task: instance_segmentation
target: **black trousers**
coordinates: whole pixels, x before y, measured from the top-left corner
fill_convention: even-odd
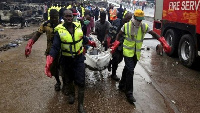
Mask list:
[[[79,86],[84,87],[85,85],[85,63],[84,65],[85,56],[82,54],[78,56],[76,56],[73,58],[71,57],[61,56],[61,65],[60,63],[62,71],[62,76],[64,83],[69,84],[74,83]]]
[[[123,50],[119,50],[117,49],[112,56],[113,59],[111,60],[112,70],[112,75],[116,75],[116,71],[118,67],[118,65],[123,59]]]
[[[122,73],[122,77],[120,83],[118,84],[125,87],[126,95],[127,96],[132,96],[133,94],[133,80],[134,70],[138,60],[137,59],[136,55],[132,56],[134,57],[128,57],[124,56],[125,65]]]

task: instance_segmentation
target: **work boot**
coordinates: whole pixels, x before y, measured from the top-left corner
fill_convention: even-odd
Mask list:
[[[79,86],[78,89],[79,87],[78,92],[78,112],[81,113],[86,113],[86,112],[83,105],[84,97],[84,89],[86,88],[82,87]]]
[[[61,87],[60,89],[61,84],[62,83],[58,82],[53,86],[55,87],[55,91],[60,91]]]
[[[125,92],[125,86],[124,85],[119,83],[118,87],[120,91]]]
[[[73,83],[69,83],[69,86],[66,87],[70,87],[68,89],[69,92],[67,93],[69,94],[68,98],[68,102],[69,104],[73,104],[75,100],[75,88]],[[67,83],[67,85],[68,85],[68,84]]]
[[[67,96],[69,95],[68,92],[67,86],[64,84],[63,83],[62,92],[63,94]]]
[[[118,75],[111,75],[111,78],[116,81],[119,81],[121,79],[116,76]]]
[[[71,94],[69,94],[68,101],[69,104],[73,104],[75,100],[75,95]]]
[[[135,104],[133,103],[136,102],[136,99],[132,96],[125,96],[127,97],[127,101],[131,104]]]

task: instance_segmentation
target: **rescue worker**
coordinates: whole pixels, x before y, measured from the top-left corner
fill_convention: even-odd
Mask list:
[[[111,71],[111,64],[112,66],[112,71],[111,78],[116,81],[117,81],[121,80],[117,77],[116,73],[118,66],[118,65],[123,59],[123,46],[122,48],[123,38],[121,37],[119,37],[120,44],[116,50],[112,55],[112,59],[109,64],[108,69],[108,71]],[[132,16],[132,14],[131,13],[127,13],[123,19],[122,20],[118,18],[112,22],[112,26],[109,30],[109,37],[111,37],[111,43],[113,43],[115,41],[117,33],[119,33],[119,32],[123,25],[131,20]]]
[[[119,40],[119,36],[120,38],[124,33],[123,52],[125,64],[122,74],[122,77],[118,87],[120,91],[121,90],[124,91],[127,98],[127,101],[132,104],[136,101],[133,95],[133,81],[134,69],[137,63],[137,62],[140,58],[141,53],[141,49],[144,37],[146,33],[148,33],[152,35],[155,38],[160,41],[166,53],[170,52],[171,50],[170,46],[168,45],[164,37],[159,36],[158,34],[151,30],[150,29],[146,23],[142,23],[142,20],[144,20],[144,13],[141,9],[137,9],[134,13],[134,19],[124,24],[120,31],[117,35],[116,37],[116,41],[114,42],[112,48],[111,46],[112,52],[111,50],[112,54],[116,49],[120,43],[118,40]]]
[[[55,33],[53,44],[50,53],[47,57],[45,69],[45,74],[49,77],[51,77],[50,67],[61,49],[61,53],[60,64],[62,69],[63,75],[63,82],[64,80],[67,85],[66,85],[68,89],[68,95],[69,93],[68,100],[69,104],[73,104],[75,100],[75,88],[74,84],[78,85],[78,112],[81,113],[85,113],[84,107],[83,104],[84,99],[85,81],[85,65],[84,63],[85,57],[83,54],[83,44],[88,44],[91,46],[96,47],[96,43],[87,39],[86,37],[83,37],[83,33],[80,24],[81,23],[73,22],[73,15],[71,10],[65,10],[63,15],[64,23],[65,24],[60,24],[55,28],[56,34]]]
[[[109,12],[112,6],[112,4],[109,4],[109,7],[107,7],[106,12],[107,10],[108,20],[110,23],[110,12]]]
[[[58,25],[59,21],[59,15],[57,10],[56,9],[52,9],[50,12],[50,20],[46,21],[43,23],[42,24],[39,28],[35,35],[29,40],[25,49],[25,56],[28,57],[30,55],[33,44],[37,41],[42,34],[46,32],[47,40],[47,48],[45,52],[46,57],[48,54],[49,56],[50,49],[52,45],[54,34],[54,28]],[[58,91],[60,90],[61,83],[59,79],[58,66],[59,68],[58,62],[59,56],[58,54],[55,58],[54,62],[51,63],[53,63],[50,70],[51,70],[52,75],[54,76],[57,82],[55,85],[55,90]]]

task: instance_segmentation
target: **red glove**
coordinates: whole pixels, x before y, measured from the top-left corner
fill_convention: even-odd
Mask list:
[[[171,52],[171,48],[166,41],[164,37],[160,37],[158,40],[160,41],[162,45],[164,50],[166,53],[170,53]]]
[[[54,60],[52,56],[48,55],[46,59],[45,73],[47,76],[51,78],[52,76],[51,72],[50,71],[50,67],[53,62],[53,60]]]
[[[111,37],[107,37],[107,47],[111,46],[110,45],[111,39]]]
[[[88,44],[93,47],[96,47],[96,43],[93,41],[88,40]]]
[[[119,41],[115,40],[115,41],[112,45],[111,50],[112,55],[113,54],[119,45],[121,43]]]
[[[25,56],[28,57],[31,52],[32,46],[34,44],[34,40],[33,39],[29,39],[29,40],[25,49]]]

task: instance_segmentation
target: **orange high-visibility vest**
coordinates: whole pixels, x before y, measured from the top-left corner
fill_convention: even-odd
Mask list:
[[[110,20],[116,20],[117,18],[117,10],[115,9],[110,9],[109,14],[110,12]]]

